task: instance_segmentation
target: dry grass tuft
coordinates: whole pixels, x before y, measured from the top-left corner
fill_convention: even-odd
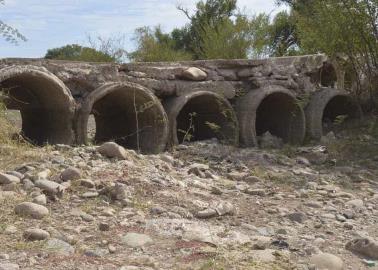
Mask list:
[[[19,133],[17,127],[8,120],[6,116],[6,108],[4,104],[0,101],[0,170],[5,170],[12,169],[13,164],[20,164],[28,162],[41,160],[44,155],[45,150],[35,148],[29,143],[25,141]]]

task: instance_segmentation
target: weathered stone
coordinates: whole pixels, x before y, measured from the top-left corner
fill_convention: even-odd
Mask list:
[[[235,209],[234,205],[229,202],[222,202],[218,204],[215,209],[219,216],[229,215],[233,215],[235,213]]]
[[[253,259],[260,262],[266,263],[270,263],[275,261],[276,259],[275,255],[274,257],[275,250],[269,249],[266,249],[262,250],[254,250],[253,254],[252,255]]]
[[[63,255],[69,255],[74,253],[75,252],[75,248],[68,243],[59,239],[53,238],[49,240],[48,240],[46,244],[44,245],[44,249],[46,249],[48,251],[56,253]]]
[[[268,131],[261,136],[259,141],[261,149],[262,148],[281,148],[283,144],[283,142],[281,138],[274,136]]]
[[[86,192],[81,195],[82,198],[90,199],[91,198],[95,198],[99,196],[99,193],[95,191],[91,192]]]
[[[39,229],[29,229],[25,231],[24,231],[23,235],[24,239],[28,240],[29,241],[39,241],[44,240],[50,237],[50,234],[46,231]]]
[[[326,253],[322,253],[315,255],[310,258],[310,264],[312,264],[316,266],[318,270],[342,270],[344,269],[344,265],[343,260],[338,257],[332,254]]]
[[[302,223],[307,220],[307,218],[306,214],[305,214],[301,212],[293,212],[295,213],[291,213],[287,215],[287,218],[294,222]]]
[[[126,159],[127,157],[127,153],[125,149],[121,146],[113,142],[107,142],[97,148],[97,151],[104,156],[111,158]]]
[[[15,207],[15,213],[20,216],[25,217],[27,217],[37,219],[41,219],[48,215],[49,215],[49,210],[45,207],[44,206],[29,202],[25,202],[20,204]]]
[[[80,214],[80,215],[83,220],[87,222],[91,222],[95,220],[94,216],[91,215],[83,212],[83,213]]]
[[[260,196],[263,197],[267,194],[266,193],[264,189],[246,189],[245,192],[246,193],[250,195],[256,196]]]
[[[208,218],[214,217],[218,215],[217,211],[214,209],[204,209],[206,210],[199,211],[196,213],[196,217],[199,218],[205,219]]]
[[[17,264],[10,263],[4,262],[0,262],[0,270],[16,270],[20,269],[19,265]]]
[[[80,181],[80,185],[88,188],[95,188],[96,185],[95,184],[92,180],[88,179],[81,179]]]
[[[13,175],[2,173],[0,173],[0,185],[5,185],[15,183],[20,183],[20,179],[17,177]]]
[[[356,200],[351,200],[347,202],[346,203],[345,205],[352,208],[360,208],[364,206],[364,204],[363,200],[359,199],[354,199]]]
[[[48,180],[39,180],[35,182],[35,186],[47,192],[47,194],[53,195],[62,194],[63,194],[66,188],[62,185],[52,181]]]
[[[202,81],[206,79],[207,77],[207,73],[200,69],[195,67],[190,67],[182,72],[182,77],[183,77],[189,80],[200,81]]]
[[[46,195],[42,194],[40,195],[39,195],[33,198],[33,203],[35,203],[41,205],[45,205],[47,204],[47,200]]]
[[[81,172],[78,168],[72,167],[70,167],[66,169],[61,173],[60,178],[63,181],[67,181],[80,179],[81,177]]]
[[[17,171],[11,171],[7,172],[8,175],[12,175],[20,179],[23,179],[24,177],[25,176],[21,173]]]
[[[126,235],[122,237],[122,243],[127,246],[134,248],[141,247],[152,244],[153,242],[153,240],[148,235],[135,233],[127,233]]]
[[[347,249],[353,252],[367,257],[376,260],[378,260],[378,242],[374,241],[373,239],[365,238],[359,238],[354,240],[347,243],[346,248]]]
[[[23,189],[27,191],[33,189],[35,186],[33,182],[29,179],[25,179],[22,181]]]
[[[102,231],[109,231],[110,229],[110,225],[108,223],[102,222],[99,224],[99,230]]]

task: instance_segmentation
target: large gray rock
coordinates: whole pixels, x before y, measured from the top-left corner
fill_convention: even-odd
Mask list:
[[[102,155],[111,158],[126,159],[127,157],[127,152],[124,147],[121,146],[113,142],[107,142],[97,148],[97,151]]]
[[[70,167],[66,169],[61,173],[60,178],[63,181],[77,180],[81,178],[81,170],[77,168],[73,167]]]
[[[14,183],[20,183],[20,179],[17,177],[13,175],[2,173],[0,173],[0,185],[6,185]]]
[[[66,188],[62,185],[52,181],[48,180],[39,180],[35,182],[35,186],[45,191],[49,194],[54,195],[58,194],[62,194]]]
[[[290,213],[287,215],[286,216],[288,219],[294,222],[303,223],[307,220],[307,215],[305,213],[299,212],[292,212],[294,213]]]
[[[0,270],[16,270],[20,269],[19,265],[11,263],[4,262],[0,262]]]
[[[348,250],[354,253],[356,253],[375,260],[378,260],[378,243],[372,239],[368,238],[359,238],[354,240],[347,243],[346,248]]]
[[[49,240],[48,240],[44,247],[47,251],[54,252],[63,255],[69,255],[75,253],[75,248],[68,243],[61,240],[59,239],[53,238]]]
[[[233,204],[229,202],[222,202],[218,204],[215,209],[219,216],[229,215],[233,215],[234,214],[236,210]]]
[[[153,243],[153,240],[148,235],[135,233],[127,233],[126,235],[122,237],[122,243],[125,245],[133,248],[142,247]]]
[[[186,78],[185,79],[197,81],[202,81],[206,79],[207,77],[207,73],[200,69],[195,67],[190,67],[182,72],[182,77]]]
[[[310,258],[310,264],[311,264],[315,266],[317,270],[343,270],[344,268],[344,264],[341,258],[338,257],[332,254],[326,253],[321,253],[315,255]]]
[[[36,204],[31,202],[23,202],[25,203],[18,204],[15,208],[15,213],[20,216],[25,217],[36,219],[41,219],[49,215],[49,210],[45,207],[41,205]]]
[[[50,234],[46,231],[45,231],[41,229],[33,228],[31,229],[27,229],[23,234],[24,239],[28,240],[29,241],[41,241],[46,239],[50,237]]]
[[[282,139],[277,137],[273,135],[268,131],[262,135],[259,140],[260,146],[262,148],[280,148],[283,146],[283,142]]]
[[[355,200],[351,200],[345,203],[346,206],[352,208],[361,208],[365,205],[364,204],[363,200],[359,199],[353,199]]]
[[[39,195],[33,198],[33,203],[35,203],[41,205],[46,205],[47,203],[47,198],[45,194],[40,194],[42,195]]]

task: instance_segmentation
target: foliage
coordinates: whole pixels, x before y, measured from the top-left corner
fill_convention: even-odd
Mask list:
[[[133,61],[171,61],[195,59],[207,59],[222,58],[226,59],[235,58],[247,58],[250,52],[254,39],[251,29],[258,23],[252,24],[246,16],[236,12],[236,0],[209,0],[197,2],[196,10],[192,16],[187,10],[180,6],[177,8],[187,16],[189,23],[184,27],[175,29],[170,33],[164,33],[159,26],[153,29],[146,27],[137,29],[135,39],[137,46],[137,50],[129,54],[129,58]]]
[[[249,57],[258,58],[262,58],[268,56],[270,53],[270,46],[271,35],[269,30],[270,28],[270,18],[266,13],[261,13],[250,18],[249,23],[251,43],[251,47],[248,53]]]
[[[357,95],[363,94],[364,88],[367,88],[372,98],[373,94],[378,67],[378,0],[304,0],[300,1],[296,0],[281,0],[277,2],[288,4],[291,8],[296,20],[296,26],[295,31],[299,41],[302,53],[325,53],[332,57],[335,57],[347,59],[349,72],[348,76],[356,78],[355,84],[351,86]]]
[[[300,45],[297,28],[297,19],[295,15],[286,11],[282,11],[275,16],[272,23],[268,27],[267,31],[269,35],[270,55],[274,56],[297,55]]]
[[[0,20],[0,34],[6,41],[11,43],[15,45],[18,45],[18,42],[21,41],[27,41],[26,37],[21,34],[18,30],[12,27]],[[5,4],[5,0],[0,0],[0,5],[4,5]]]
[[[108,37],[97,35],[99,36],[94,36],[88,35],[87,38],[88,44],[89,42],[89,47],[99,52],[101,52],[109,56],[115,60],[113,61],[120,63],[125,61],[127,56],[127,53],[125,49],[124,50],[125,44],[125,35],[116,35]]]
[[[201,41],[201,45],[193,48],[195,53],[195,57],[201,59],[243,59],[248,57],[248,51],[252,44],[252,40],[250,36],[250,27],[248,19],[244,16],[239,15],[234,22],[228,18],[218,22],[216,26],[212,26],[209,24],[204,24],[199,32],[199,38]]]
[[[186,15],[190,22],[186,27],[184,31],[186,35],[185,39],[189,41],[188,49],[193,53],[195,59],[200,59],[204,56],[200,54],[204,51],[203,44],[205,42],[204,37],[204,33],[209,32],[210,29],[216,32],[221,29],[221,25],[226,23],[234,14],[236,10],[237,6],[237,0],[208,0],[205,2],[201,0],[196,5],[196,10],[194,15],[190,15],[188,10],[178,5],[178,9]]]
[[[184,50],[178,49],[178,45],[173,37],[173,33],[175,33],[174,36],[180,40],[182,37],[179,37],[180,33],[177,31],[170,34],[164,34],[159,25],[153,29],[146,27],[138,28],[136,31],[135,38],[134,38],[137,44],[137,50],[133,52],[128,54],[128,58],[132,61],[139,62],[149,62],[168,61],[191,60],[192,56]]]
[[[202,0],[197,3],[195,12],[191,15],[188,10],[178,5],[178,9],[189,19],[189,23],[184,27],[175,29],[170,33],[163,33],[160,27],[156,27],[153,31],[149,27],[139,28],[136,33],[137,50],[128,56],[133,61],[169,61],[193,59],[244,59],[252,57],[260,58],[272,55],[277,56],[298,54],[299,44],[296,26],[296,18],[292,13],[280,12],[272,21],[269,15],[263,13],[249,17],[237,10],[237,0]]]
[[[44,58],[48,59],[65,60],[77,61],[100,62],[113,62],[117,60],[115,58],[107,54],[89,47],[85,47],[75,44],[67,45],[59,48],[49,49]]]
[[[194,123],[196,116],[197,118],[197,113],[195,112],[191,112],[193,113],[189,113],[189,125],[187,130],[178,129],[178,132],[184,135],[183,136],[182,142],[179,143],[189,142],[191,141],[194,135],[195,131],[195,127]]]

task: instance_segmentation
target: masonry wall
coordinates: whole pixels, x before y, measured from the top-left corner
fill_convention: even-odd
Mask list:
[[[90,115],[95,116],[98,141],[115,140],[130,147],[152,152],[163,151],[167,145],[179,143],[186,139],[181,133],[192,131],[194,139],[208,139],[214,137],[229,143],[253,146],[258,144],[257,137],[268,131],[281,138],[286,142],[301,143],[306,133],[305,107],[315,93],[324,91],[329,92],[337,91],[343,96],[344,73],[338,66],[324,55],[311,55],[307,56],[274,58],[257,60],[215,60],[161,63],[102,64],[35,59],[0,59],[0,82],[7,107],[20,110],[23,117],[23,133],[40,144],[47,143],[87,143],[87,123]],[[331,100],[317,100],[326,104]],[[157,142],[151,144],[149,138]],[[321,111],[318,118],[323,118]]]

